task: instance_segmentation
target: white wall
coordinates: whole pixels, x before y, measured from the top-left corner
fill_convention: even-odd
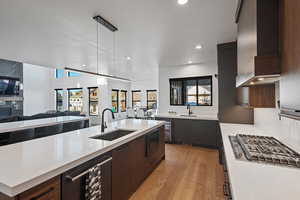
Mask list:
[[[24,100],[23,107],[24,111],[24,115],[33,115],[38,113],[42,113],[51,110],[55,110],[54,94],[52,91],[52,83],[50,77],[54,75],[53,69],[32,65],[24,63],[23,67],[23,86]]]
[[[207,63],[191,65],[173,66],[161,66],[159,69],[159,113],[166,113],[170,110],[174,111],[178,113],[186,113],[187,111],[186,106],[170,106],[170,96],[169,79],[172,78],[195,77],[200,76],[205,76],[212,75],[213,77],[213,106],[198,106],[192,107],[192,111],[196,114],[211,115],[217,115],[218,111],[218,81],[214,75],[217,74],[217,62],[210,62],[212,63]]]

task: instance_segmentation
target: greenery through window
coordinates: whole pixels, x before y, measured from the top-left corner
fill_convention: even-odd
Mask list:
[[[118,113],[119,111],[119,90],[112,90],[112,109],[114,113]]]
[[[83,92],[82,88],[76,88],[72,89],[68,89],[68,95],[69,99],[68,103],[69,107],[69,111],[78,111],[82,113],[83,111]]]
[[[57,89],[55,90],[56,94],[56,111],[61,112],[63,111],[63,89]]]
[[[152,109],[156,109],[157,107],[157,91],[155,90],[147,90],[147,110]]]
[[[170,79],[170,105],[181,105],[202,106],[212,106],[212,76],[206,76],[204,77],[196,77],[184,78]]]
[[[99,114],[99,96],[98,91],[99,91],[98,87],[90,87],[92,88],[88,88],[89,92],[89,115],[92,116],[98,116]]]
[[[132,107],[134,108],[141,107],[141,91],[139,90],[134,90],[136,91],[132,91]]]
[[[121,108],[121,112],[126,112],[127,102],[127,91],[123,90],[120,91],[120,96]]]

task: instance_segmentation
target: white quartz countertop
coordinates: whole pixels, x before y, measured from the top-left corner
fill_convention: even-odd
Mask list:
[[[149,131],[162,126],[165,122],[149,120],[125,119],[126,120],[116,121],[109,124],[105,132],[110,132],[117,129],[135,130],[135,132],[113,141],[108,141],[93,139],[89,138],[101,134],[101,130],[100,126],[97,126],[47,137],[24,142],[0,147],[0,192],[12,197],[60,174],[102,154],[111,150],[136,138],[143,135]]]
[[[88,119],[88,117],[76,116],[59,116],[61,117],[45,118],[41,119],[29,120],[18,121],[14,122],[0,123],[0,133],[9,132],[27,129],[35,128],[45,126],[49,126],[61,123],[73,122],[77,121],[84,120]]]
[[[192,114],[190,117],[188,114],[180,113],[182,114],[178,113],[177,114],[163,113],[158,113],[160,114],[156,114],[155,117],[166,118],[173,118],[184,119],[201,120],[218,120],[218,119],[217,115],[200,115]]]
[[[298,200],[300,195],[300,169],[288,167],[277,166],[268,164],[264,164],[246,161],[236,160],[228,136],[231,135],[241,134],[266,135],[264,132],[257,129],[251,125],[225,124],[221,122],[221,128],[224,148],[231,186],[234,200]]]

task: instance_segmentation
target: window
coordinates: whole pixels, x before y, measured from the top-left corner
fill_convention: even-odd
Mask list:
[[[127,102],[127,91],[123,90],[120,91],[120,96],[121,108],[121,112],[126,112]]]
[[[56,94],[56,111],[61,112],[63,111],[63,89],[57,89],[55,90]]]
[[[119,106],[119,95],[118,97],[119,93],[119,90],[112,90],[112,109],[114,113],[118,113],[119,109],[118,110]]]
[[[92,116],[98,116],[99,114],[99,105],[98,107],[99,101],[98,103],[99,98],[98,94],[99,90],[98,92],[98,87],[90,87],[92,88],[88,88],[89,92],[89,115]]]
[[[212,76],[206,76],[204,77],[194,77],[188,78],[170,79],[170,105],[182,105],[203,106],[212,106]]]
[[[68,71],[68,77],[79,77],[80,75],[80,73],[76,72]]]
[[[157,91],[155,90],[147,90],[147,110],[152,109],[156,109],[157,107]]]
[[[136,91],[132,91],[132,106],[133,108],[140,107],[141,105],[141,91],[139,90],[134,90]]]
[[[55,75],[56,79],[58,79],[63,78],[64,74],[64,70],[62,69],[56,69],[55,71]]]
[[[72,89],[68,89],[68,99],[69,111],[76,111],[83,112],[83,92],[82,88],[76,88]]]

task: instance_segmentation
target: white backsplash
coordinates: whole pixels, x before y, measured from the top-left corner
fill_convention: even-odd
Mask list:
[[[285,144],[286,144],[292,148],[300,153],[300,121],[295,120],[283,117],[280,121],[279,118],[278,114],[279,110],[274,108],[275,109],[261,108],[256,108],[254,111],[254,117],[255,125],[258,129],[262,130],[267,134],[270,136],[274,136],[275,137]]]

